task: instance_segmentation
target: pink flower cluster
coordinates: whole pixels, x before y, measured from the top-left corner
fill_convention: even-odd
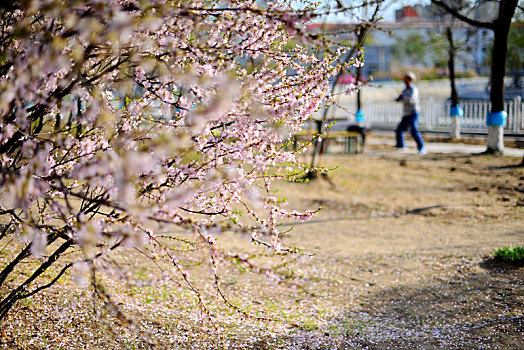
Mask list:
[[[299,22],[307,17],[294,15],[292,8],[276,2],[264,9],[254,0],[192,1],[79,1],[48,0],[23,2],[7,18],[1,38],[4,61],[0,62],[0,111],[1,193],[0,210],[3,222],[9,222],[14,232],[33,241],[35,255],[45,255],[47,242],[62,239],[80,247],[88,262],[116,245],[137,245],[147,243],[160,246],[157,232],[172,232],[176,227],[194,232],[195,244],[207,247],[218,258],[227,260],[227,254],[214,248],[214,238],[223,230],[236,230],[267,241],[276,251],[281,249],[280,236],[277,226],[281,219],[307,219],[312,213],[287,212],[273,196],[271,181],[287,175],[278,164],[296,163],[295,154],[283,148],[286,135],[299,130],[319,107],[325,97],[330,78],[336,73],[335,61],[338,54],[325,54],[320,58],[296,37]],[[297,40],[298,44],[285,47],[291,39]],[[176,266],[176,258],[166,254]]]

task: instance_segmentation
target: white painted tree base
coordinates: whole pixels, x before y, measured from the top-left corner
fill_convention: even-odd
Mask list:
[[[503,153],[504,149],[503,135],[504,127],[502,126],[488,126],[487,152],[492,153]]]
[[[453,116],[451,117],[452,121],[451,132],[451,138],[458,139],[460,139],[461,135],[460,137],[460,118],[455,116]]]

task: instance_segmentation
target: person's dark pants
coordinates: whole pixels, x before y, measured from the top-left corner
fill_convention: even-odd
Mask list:
[[[418,150],[423,149],[424,145],[420,134],[418,130],[418,119],[419,113],[413,113],[415,114],[408,115],[403,117],[396,130],[396,148],[404,148],[404,143],[403,134],[409,127],[411,134],[417,145]]]

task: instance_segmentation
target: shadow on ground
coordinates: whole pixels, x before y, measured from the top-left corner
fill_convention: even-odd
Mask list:
[[[524,268],[495,262],[486,258],[479,265],[481,269],[473,270],[459,268],[453,277],[425,285],[417,285],[388,289],[370,297],[369,302],[360,313],[351,313],[348,317],[353,323],[348,329],[348,348],[393,349],[522,349],[524,330]]]

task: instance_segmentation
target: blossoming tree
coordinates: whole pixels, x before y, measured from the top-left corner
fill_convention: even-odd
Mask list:
[[[253,242],[279,254],[285,254],[277,224],[281,219],[307,219],[313,212],[300,213],[286,210],[272,192],[272,180],[289,175],[287,169],[279,164],[295,164],[295,153],[285,150],[285,139],[316,111],[325,96],[329,78],[337,72],[335,53],[318,58],[302,45],[286,45],[290,38],[315,39],[302,31],[301,22],[308,19],[310,8],[295,10],[284,2],[271,2],[261,7],[256,0],[157,0],[153,1],[95,0],[70,1],[58,0],[2,1],[0,8],[0,240],[2,247],[0,266],[0,322],[16,303],[52,285],[70,269],[87,273],[92,286],[97,290],[96,273],[106,255],[117,249],[147,245],[171,264],[181,282],[191,286],[174,250],[166,242],[170,232],[192,233],[191,245],[206,252],[212,272],[216,264],[230,262],[264,274],[273,274],[243,255],[218,248],[215,243],[216,236],[227,230],[249,234]],[[22,278],[18,273],[21,264],[30,260],[35,268]]]

